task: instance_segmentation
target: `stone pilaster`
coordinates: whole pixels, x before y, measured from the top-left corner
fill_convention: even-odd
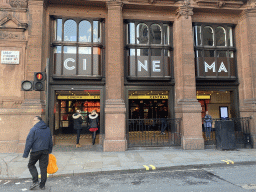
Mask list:
[[[196,85],[195,74],[194,51],[193,42],[192,21],[191,17],[193,14],[193,10],[190,6],[189,1],[184,1],[184,4],[179,9],[177,13],[177,17],[174,23],[174,48],[175,46],[174,55],[174,66],[175,82],[176,104],[175,109],[176,117],[182,118],[182,122],[181,126],[182,130],[182,142],[181,144],[183,149],[204,149],[204,141],[202,135],[202,131],[201,106],[196,99]]]
[[[256,142],[256,127],[255,129],[256,121],[256,61],[256,25],[255,27],[256,19],[256,10],[255,6],[250,7],[252,8],[244,11],[238,24],[236,28],[236,32],[237,50],[237,58],[238,76],[240,84],[239,86],[240,114],[241,117],[252,117],[251,126],[251,132],[254,143]]]
[[[127,147],[127,142],[125,132],[125,115],[126,109],[125,107],[123,91],[124,87],[124,81],[123,72],[124,68],[123,57],[123,26],[122,7],[122,3],[119,1],[109,1],[107,4],[108,12],[108,16],[106,25],[107,31],[107,45],[106,78],[106,92],[105,115],[105,137],[103,145],[103,151],[125,151]]]

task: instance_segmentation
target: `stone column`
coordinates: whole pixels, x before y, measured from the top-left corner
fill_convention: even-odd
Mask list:
[[[242,117],[252,117],[251,126],[251,132],[254,143],[256,142],[256,127],[255,129],[256,121],[256,31],[256,9],[255,5],[249,9],[245,10],[241,16],[241,18],[236,28],[236,38],[237,45],[236,43],[237,53],[237,67],[239,82],[240,82],[239,89],[239,93],[240,115]]]
[[[124,100],[124,79],[123,74],[124,74],[123,43],[123,26],[122,7],[122,3],[119,1],[108,1],[107,4],[108,12],[108,16],[106,26],[107,36],[106,41],[107,45],[106,50],[107,50],[106,69],[106,92],[105,115],[105,137],[103,145],[103,151],[125,151],[127,147],[126,135],[125,126],[125,116],[126,110]]]
[[[175,85],[175,91],[176,95],[175,102],[175,109],[176,117],[182,118],[181,126],[182,132],[182,142],[181,144],[183,149],[204,149],[204,141],[202,135],[202,130],[201,107],[200,103],[196,100],[196,85],[195,72],[194,51],[193,42],[192,21],[191,17],[193,14],[193,12],[189,2],[185,1],[183,5],[179,9],[177,13],[177,17],[174,23],[174,63]]]

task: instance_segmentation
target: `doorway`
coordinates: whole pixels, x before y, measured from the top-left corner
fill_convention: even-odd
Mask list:
[[[54,118],[53,127],[53,134],[55,138],[55,145],[74,145],[76,142],[76,131],[74,128],[74,124],[72,116],[76,110],[80,110],[83,117],[82,129],[80,137],[80,144],[83,146],[88,146],[92,145],[92,134],[89,130],[89,114],[95,109],[99,116],[99,125],[98,130],[96,134],[96,138],[95,143],[97,145],[102,144],[102,137],[103,129],[102,131],[101,112],[101,100],[100,96],[101,90],[56,90],[54,93],[55,99],[53,113]]]

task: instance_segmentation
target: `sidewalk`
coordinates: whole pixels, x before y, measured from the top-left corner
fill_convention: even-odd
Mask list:
[[[233,151],[220,151],[215,149],[195,150],[183,150],[179,148],[167,148],[134,150],[130,150],[123,152],[102,152],[102,149],[97,146],[93,146],[93,148],[88,148],[84,147],[77,149],[73,146],[54,146],[53,153],[57,159],[57,164],[59,169],[57,173],[56,173],[48,177],[66,174],[71,174],[95,172],[114,171],[121,170],[125,171],[128,170],[146,170],[146,167],[159,169],[175,167],[220,164],[226,165],[229,159],[230,164],[234,163],[234,165],[241,163],[252,163],[256,162],[256,149],[240,149]],[[9,178],[31,178],[27,166],[29,158],[22,158],[22,154],[11,153],[9,154],[0,154],[1,170],[0,179]]]

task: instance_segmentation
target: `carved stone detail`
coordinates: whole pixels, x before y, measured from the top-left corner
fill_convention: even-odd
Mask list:
[[[16,29],[24,31],[27,29],[28,25],[27,23],[22,23],[20,22],[14,17],[10,14],[6,15],[3,19],[0,20],[0,29],[8,30],[11,29]],[[10,21],[11,21],[17,26],[11,26],[13,27],[8,26],[4,26]]]
[[[178,17],[183,16],[185,16],[186,19],[188,19],[188,17],[193,15],[193,9],[190,5],[190,4],[189,0],[184,0],[183,5],[180,7],[179,8],[177,12]]]
[[[28,6],[28,1],[26,0],[9,0],[9,5],[10,3],[11,7],[16,8],[27,8]]]
[[[19,40],[23,41],[21,40],[26,40],[26,36],[24,35],[19,34],[15,33],[0,32],[0,39],[3,40]]]

